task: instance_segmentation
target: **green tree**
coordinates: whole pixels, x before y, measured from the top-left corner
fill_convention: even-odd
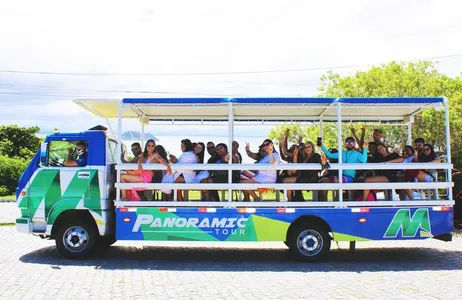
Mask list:
[[[453,78],[440,73],[433,62],[424,61],[413,63],[405,63],[393,62],[372,68],[367,71],[361,71],[349,76],[344,77],[331,71],[321,77],[320,96],[327,97],[421,97],[444,96],[449,100],[450,114],[451,148],[453,163],[456,167],[462,167],[462,147],[458,147],[462,142],[462,79],[458,77]],[[428,109],[416,115],[412,128],[413,137],[422,137],[428,142],[435,145],[437,149],[446,152],[446,138],[444,116],[444,110],[439,111]],[[407,143],[407,128],[402,126],[377,126],[367,128],[365,138],[371,140],[372,128],[380,128],[385,132],[385,143],[401,148]],[[336,123],[324,123],[323,127],[324,133],[324,140],[327,147],[334,147],[338,144],[336,138],[337,132]],[[314,142],[319,132],[318,123],[302,127],[303,136]],[[270,138],[279,140],[286,127],[291,125],[284,124],[276,127],[270,133]],[[347,126],[343,126],[342,138],[352,134]],[[353,124],[359,137],[361,124]],[[289,140],[294,140],[295,136],[290,136]]]
[[[351,76],[343,77],[330,71],[321,78],[322,84],[320,88],[321,96],[332,97],[420,97],[443,96],[448,98],[450,109],[451,144],[453,163],[459,168],[462,164],[462,147],[456,147],[462,143],[462,118],[462,81],[460,77],[453,78],[440,73],[433,62],[423,61],[414,63],[404,63],[392,62],[378,67],[374,67],[365,72],[358,72]],[[428,142],[433,144],[442,151],[446,152],[446,140],[444,116],[444,111],[437,111],[433,109],[427,109],[420,114],[416,115],[414,124],[412,125],[413,137],[422,137]],[[401,146],[405,143],[405,130],[394,127],[384,127],[386,136],[391,137],[395,136],[395,140],[388,141]]]
[[[21,175],[28,164],[28,160],[17,158],[12,158],[5,156],[0,156],[0,196],[2,196],[14,194],[18,181]]]
[[[19,178],[30,160],[36,152],[40,144],[40,139],[35,134],[39,131],[39,127],[20,127],[16,125],[9,126],[0,126],[0,196],[9,195],[13,194],[16,188]]]
[[[35,134],[39,131],[39,127],[35,126],[26,128],[15,125],[8,126],[0,126],[0,154],[11,158],[18,157],[27,160],[31,159],[36,152],[40,144],[40,140]]]

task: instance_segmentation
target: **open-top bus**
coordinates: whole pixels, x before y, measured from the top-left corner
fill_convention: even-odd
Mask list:
[[[47,137],[18,182],[17,203],[22,215],[15,222],[18,231],[55,239],[57,248],[62,255],[73,258],[85,257],[98,248],[106,247],[118,240],[184,241],[283,241],[296,258],[309,261],[324,257],[330,250],[331,241],[401,240],[435,238],[447,241],[451,239],[453,206],[448,105],[446,98],[171,98],[92,100],[73,101],[99,117],[118,119],[117,137],[104,130],[92,130],[70,133],[56,132]],[[414,116],[426,108],[445,109],[446,159],[443,163],[420,163],[398,164],[369,163],[345,164],[340,154],[338,163],[331,163],[330,168],[337,171],[340,179],[344,170],[373,170],[438,169],[442,175],[437,182],[337,183],[232,183],[232,170],[321,170],[320,164],[203,164],[171,164],[173,171],[196,170],[228,170],[228,183],[121,183],[121,174],[129,170],[136,170],[139,165],[121,162],[122,130],[125,119],[138,119],[144,132],[145,125],[160,123],[183,127],[187,138],[188,124],[220,126],[228,126],[228,135],[223,137],[230,148],[234,137],[234,126],[294,122],[319,126],[321,137],[324,122],[335,122],[337,126],[337,148],[340,153],[343,145],[342,128],[346,122],[372,122],[394,126],[408,126],[408,145],[412,142],[411,129]],[[174,201],[121,201],[121,189],[173,190]],[[286,195],[287,190],[335,191],[337,198],[326,201],[288,202]],[[227,191],[219,202],[177,201],[177,190],[187,191],[210,190]],[[235,191],[255,190],[259,188],[275,189],[279,197],[258,202],[242,202]],[[355,201],[347,197],[348,192],[363,189],[385,190],[388,198],[375,201]],[[87,157],[84,165],[66,166],[67,151],[81,141],[87,145]],[[396,191],[403,189],[430,191],[425,199],[400,201],[394,196]],[[145,170],[166,170],[162,164],[142,165]]]

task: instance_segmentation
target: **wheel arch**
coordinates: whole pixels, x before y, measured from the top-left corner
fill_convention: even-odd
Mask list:
[[[288,239],[292,229],[298,226],[299,224],[312,222],[320,225],[324,227],[328,232],[332,232],[332,230],[329,224],[322,218],[318,216],[314,215],[304,215],[299,217],[291,223],[287,231],[286,236],[286,240]]]
[[[93,217],[89,211],[80,209],[81,210],[73,209],[69,209],[71,210],[66,210],[61,212],[57,217],[52,226],[51,235],[52,238],[55,238],[56,232],[61,225],[64,221],[72,219],[85,220],[91,223],[94,227],[96,231],[99,235],[99,230],[97,225]]]

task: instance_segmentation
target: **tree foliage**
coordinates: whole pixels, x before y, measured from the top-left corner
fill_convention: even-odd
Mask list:
[[[29,161],[24,159],[16,158],[12,158],[5,156],[0,156],[0,196],[10,195],[14,193],[19,179],[25,168],[26,168]]]
[[[19,178],[29,162],[39,147],[40,143],[40,139],[35,134],[39,131],[39,127],[20,127],[16,125],[12,125],[10,126],[0,126],[0,196],[13,194],[16,188]]]
[[[27,160],[32,158],[38,148],[40,144],[40,140],[35,134],[39,131],[39,127],[22,127],[15,125],[9,126],[0,126],[0,154],[12,158],[17,157],[22,158]]]
[[[433,62],[423,61],[412,63],[403,63],[393,62],[379,66],[363,72],[358,72],[350,76],[342,76],[331,71],[321,77],[320,96],[327,97],[419,97],[444,96],[449,100],[450,114],[451,148],[453,162],[457,168],[462,166],[462,147],[458,147],[462,142],[462,79],[458,77],[453,78],[440,73]],[[413,137],[423,137],[426,141],[435,145],[437,149],[446,152],[446,138],[444,116],[444,111],[437,111],[433,109],[428,109],[415,116],[415,120],[412,126]],[[366,134],[366,140],[370,140],[373,128],[381,128],[385,133],[385,143],[401,149],[407,142],[407,128],[400,126],[377,126],[367,127]],[[332,146],[336,146],[336,124],[324,124],[324,139],[326,143],[333,142]],[[313,141],[319,129],[316,124],[302,129],[305,137]],[[283,132],[284,125],[277,127],[270,132],[270,137],[277,139]],[[345,139],[350,133],[348,126],[343,126],[344,131],[342,135]],[[361,124],[354,125],[359,136],[359,129]]]

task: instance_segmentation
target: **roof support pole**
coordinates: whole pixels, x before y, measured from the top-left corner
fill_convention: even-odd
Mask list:
[[[338,141],[338,154],[339,154],[338,162],[341,166],[342,162],[342,145],[343,147],[342,138],[342,128],[341,107],[341,103],[339,98],[336,99],[337,103],[337,125],[338,137],[337,135]],[[338,178],[340,185],[342,182],[342,177],[343,171],[341,167],[340,167],[338,171]],[[339,188],[338,195],[338,201],[342,202],[343,200],[343,190]]]
[[[320,124],[319,128],[320,126],[319,135],[317,136],[322,137],[323,135],[323,120],[321,116],[320,120]]]
[[[451,153],[450,134],[450,130],[449,109],[449,104],[448,99],[444,96],[443,100],[445,107],[445,121],[446,141],[446,147],[447,163],[451,164]],[[452,171],[449,167],[449,169],[447,169],[447,182],[452,182]],[[448,188],[448,200],[453,200],[453,193],[452,188]]]
[[[142,120],[141,125],[141,148],[143,149],[144,142],[145,132],[145,127],[144,120]]]
[[[232,151],[232,144],[234,137],[234,124],[233,107],[232,102],[228,102],[228,152],[230,156],[230,158],[228,164],[232,164],[232,160],[233,156]],[[230,187],[228,190],[228,201],[232,203],[233,197],[232,190]],[[228,170],[228,183],[232,183],[232,169]]]
[[[123,100],[120,100],[118,106],[118,120],[117,141],[117,145],[116,154],[117,164],[122,164],[121,156],[122,152],[122,122],[123,104]],[[120,170],[116,171],[116,180],[117,184],[116,193],[116,201],[120,201],[120,196],[121,192],[120,189],[119,184],[121,181],[121,175]]]
[[[412,147],[412,122],[408,122],[407,125],[407,141],[408,145],[411,145]]]

